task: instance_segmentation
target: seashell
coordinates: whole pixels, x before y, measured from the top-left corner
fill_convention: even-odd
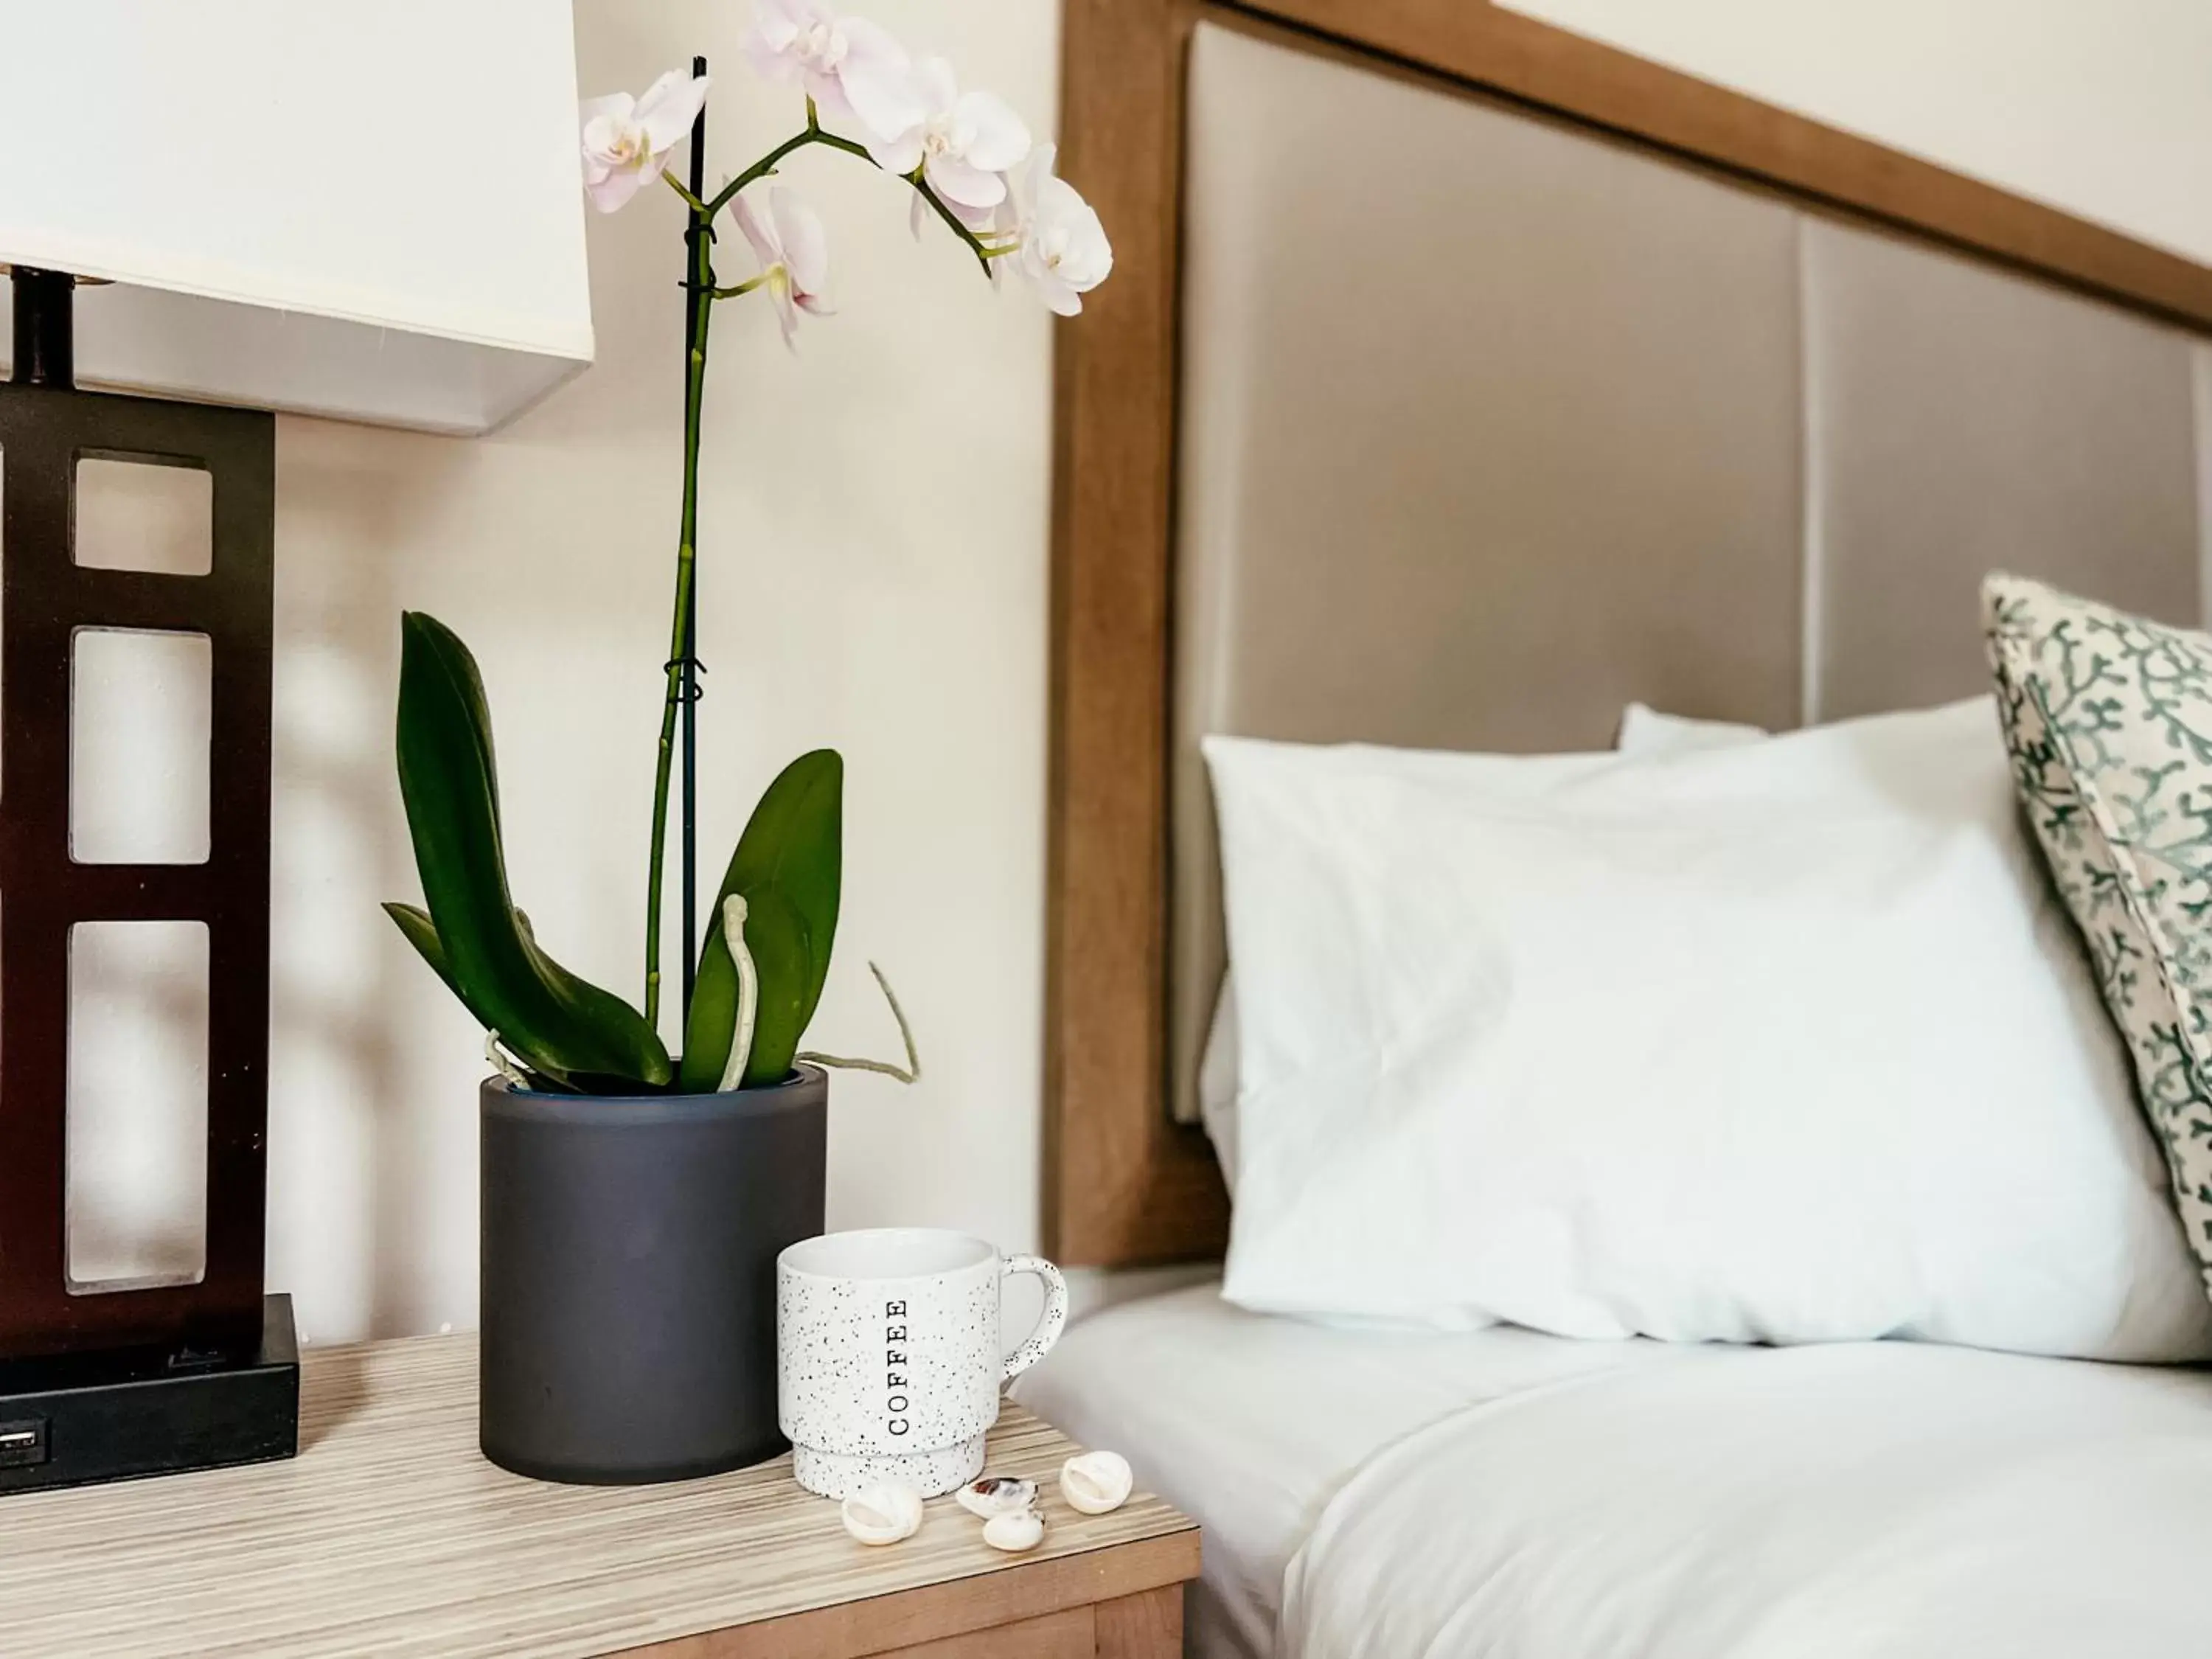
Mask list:
[[[1062,1465],[1059,1483],[1060,1493],[1070,1507],[1087,1515],[1103,1515],[1119,1508],[1129,1498],[1133,1487],[1133,1473],[1127,1461],[1117,1453],[1097,1449],[1069,1457]]]
[[[981,1531],[985,1542],[993,1547],[1008,1553],[1022,1553],[1036,1547],[1042,1540],[1045,1529],[1043,1521],[1034,1510],[1024,1509],[996,1514],[987,1521]]]
[[[904,1485],[889,1484],[872,1487],[845,1499],[841,1510],[844,1528],[864,1545],[882,1546],[896,1543],[912,1535],[921,1526],[923,1517],[923,1501],[919,1492]]]
[[[955,1495],[957,1502],[969,1512],[987,1521],[998,1515],[1017,1512],[1033,1507],[1039,1492],[1035,1482],[1027,1480],[987,1476],[958,1489]]]

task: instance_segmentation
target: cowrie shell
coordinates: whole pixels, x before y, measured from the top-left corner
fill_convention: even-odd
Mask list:
[[[1133,1489],[1133,1474],[1128,1462],[1116,1452],[1100,1450],[1078,1454],[1063,1462],[1059,1480],[1060,1492],[1070,1507],[1084,1514],[1102,1515],[1120,1508],[1127,1499]]]
[[[883,1546],[898,1542],[912,1535],[921,1526],[924,1503],[917,1491],[902,1485],[889,1484],[871,1487],[844,1500],[840,1511],[847,1533],[865,1545]]]
[[[957,1501],[969,1512],[987,1521],[998,1515],[1018,1511],[1035,1506],[1038,1488],[1034,1481],[1020,1479],[987,1476],[960,1488],[955,1494]]]
[[[1024,1509],[995,1515],[986,1522],[982,1530],[983,1540],[992,1547],[1008,1553],[1022,1553],[1036,1547],[1043,1539],[1045,1523],[1034,1510]]]

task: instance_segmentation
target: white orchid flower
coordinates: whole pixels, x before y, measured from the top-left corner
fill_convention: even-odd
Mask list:
[[[1082,309],[1081,295],[1103,283],[1112,269],[1112,250],[1097,215],[1073,187],[1053,174],[1057,147],[1047,143],[1036,148],[1012,199],[1012,212],[999,216],[1002,230],[1011,221],[1011,234],[1018,243],[1018,252],[1007,256],[1036,286],[1049,308],[1060,316],[1077,315]]]
[[[921,167],[925,180],[942,200],[958,208],[987,210],[1003,201],[1008,191],[1003,174],[1028,155],[1032,140],[1025,125],[1003,100],[987,92],[960,93],[951,64],[942,57],[926,57],[915,64],[909,85],[922,106],[917,119],[895,137],[869,142],[870,157],[890,172],[908,176]]]
[[[757,0],[755,16],[744,47],[757,70],[771,82],[802,84],[824,124],[835,128],[856,126],[867,137],[887,137],[904,132],[922,118],[921,101],[911,85],[908,55],[888,33],[858,17],[839,17],[823,0]]]
[[[826,238],[821,220],[796,192],[780,185],[771,189],[768,213],[763,214],[750,196],[741,192],[733,204],[740,229],[757,255],[787,343],[794,345],[799,312],[822,316],[835,314],[825,294],[828,270]]]
[[[939,198],[951,215],[968,229],[980,236],[989,234],[994,226],[1002,224],[1012,234],[1012,187],[996,205],[987,207],[971,206],[949,198]],[[908,213],[910,230],[917,242],[922,239],[926,226],[937,217],[920,190],[911,191]]]
[[[658,78],[640,99],[621,93],[586,100],[580,106],[581,145],[586,190],[594,206],[604,213],[616,211],[660,173],[670,153],[686,138],[708,94],[709,79],[672,70]]]

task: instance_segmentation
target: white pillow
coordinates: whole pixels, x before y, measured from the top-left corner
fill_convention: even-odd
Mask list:
[[[1239,1176],[1224,1295],[1253,1310],[1467,1326],[1504,1321],[1573,1335],[1795,1342],[1905,1336],[2030,1352],[2150,1361],[2212,1355],[2212,1309],[2197,1284],[2118,1047],[2072,933],[2022,838],[1989,701],[1842,724],[1724,749],[1630,759],[1482,757],[1209,739],[1240,1013]]]
[[[1233,1198],[1237,1176],[1237,1110],[1239,1083],[1237,1060],[1239,1042],[1233,966],[1224,970],[1202,1053],[1197,1089],[1201,1120]],[[1731,746],[1769,735],[1756,726],[1667,714],[1637,702],[1625,707],[1613,754],[1634,755]]]
[[[1237,1060],[1241,1038],[1237,1019],[1234,966],[1224,969],[1201,1055],[1197,1089],[1200,1118],[1233,1200],[1237,1186],[1239,1153],[1237,1137],[1238,1079]]]
[[[1625,706],[1614,746],[1617,754],[1630,756],[1730,747],[1762,739],[1770,735],[1763,727],[1749,724],[1679,716],[1658,711],[1638,701]]]

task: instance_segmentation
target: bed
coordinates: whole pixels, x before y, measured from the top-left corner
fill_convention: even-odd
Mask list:
[[[1221,1257],[1231,1222],[1221,1164],[1200,1126],[1201,1059],[1225,967],[1218,823],[1200,749],[1208,736],[1507,754],[1604,750],[1630,702],[1773,732],[1945,702],[1987,690],[1975,588],[1999,566],[2172,623],[2203,626],[2212,553],[2212,269],[1481,3],[1071,0],[1066,19],[1066,165],[1116,229],[1117,276],[1059,343],[1044,1220],[1056,1260],[1110,1268]],[[1204,1285],[1116,1308],[1073,1329],[1021,1396],[1085,1441],[1114,1445],[1207,1528],[1207,1571],[1189,1612],[1198,1655],[2006,1653],[2203,1650],[2202,1625],[2175,1595],[2212,1537],[2212,1384],[2201,1367],[2115,1365],[1884,1341],[1781,1347],[1578,1340],[1506,1328],[1415,1334],[1251,1314]]]
[[[2212,1515],[2212,1376],[2201,1370],[2104,1365],[1899,1342],[1768,1348],[1574,1341],[1507,1328],[1446,1336],[1352,1331],[1241,1313],[1203,1285],[1115,1307],[1079,1324],[1018,1390],[1023,1401],[1087,1442],[1128,1446],[1148,1481],[1204,1527],[1205,1571],[1187,1609],[1189,1651],[1214,1659],[1409,1655],[1638,1656],[1639,1659],[1816,1659],[1824,1655],[2184,1656],[2204,1650],[2195,1597]]]
[[[1222,1301],[1215,1281],[1118,1305],[1069,1329],[1058,1358],[1018,1383],[1017,1397],[1087,1443],[1131,1446],[1149,1481],[1203,1527],[1205,1571],[1188,1611],[1194,1652],[1264,1659],[1272,1650],[1286,1571],[1335,1497],[1381,1452],[1472,1407],[1565,1380],[1664,1360],[1669,1351],[1660,1344],[1576,1344],[1509,1328],[1443,1337],[1353,1331],[1248,1314]]]

